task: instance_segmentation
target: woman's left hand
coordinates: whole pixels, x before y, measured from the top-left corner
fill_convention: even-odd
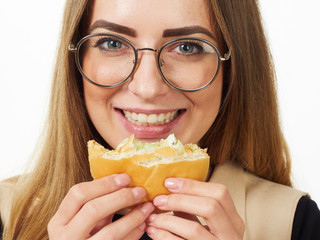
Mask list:
[[[159,214],[152,214],[147,221],[148,226],[146,231],[152,239],[209,239],[220,240],[224,239],[233,240],[243,239],[245,228],[244,223],[238,213],[231,197],[226,187],[220,184],[208,182],[202,182],[181,178],[169,178],[165,180],[165,185],[173,194],[157,196],[154,200],[154,205],[161,210],[168,211],[179,212],[179,215]],[[197,216],[203,217],[208,226],[203,226],[200,222],[195,220]]]

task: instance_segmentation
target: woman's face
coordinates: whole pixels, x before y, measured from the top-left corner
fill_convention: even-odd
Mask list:
[[[96,86],[83,79],[85,102],[89,115],[94,125],[102,137],[114,148],[125,138],[133,134],[142,141],[154,141],[167,137],[170,133],[174,133],[176,137],[184,143],[198,143],[201,138],[207,131],[214,121],[218,113],[221,99],[222,87],[222,71],[221,67],[215,81],[206,88],[197,92],[182,92],[168,86],[163,80],[157,67],[157,53],[150,51],[143,51],[140,58],[140,64],[129,80],[120,86],[112,88],[104,88]],[[184,0],[119,0],[115,1],[107,0],[95,0],[90,26],[94,25],[97,21],[102,20],[122,26],[114,28],[111,24],[107,24],[103,27],[94,28],[90,33],[107,33],[120,35],[128,39],[138,48],[147,48],[160,49],[165,42],[180,37],[198,37],[208,40],[218,46],[217,41],[201,31],[189,32],[183,30],[189,27],[199,26],[208,30],[213,36],[217,36],[211,28],[206,5],[204,1]],[[136,121],[130,122],[123,112],[134,114],[142,121],[148,116],[152,124],[141,124]],[[175,117],[166,124],[161,124],[157,121],[171,115]],[[94,76],[94,67],[87,66],[84,58],[84,65]],[[167,34],[172,29],[173,34]],[[183,31],[176,31],[178,29]]]

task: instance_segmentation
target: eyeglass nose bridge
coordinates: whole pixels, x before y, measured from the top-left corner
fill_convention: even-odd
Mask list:
[[[140,51],[151,51],[159,53],[159,50],[151,48],[138,48],[135,50]]]
[[[157,53],[158,55],[160,52],[160,50],[151,48],[146,47],[148,48],[139,48],[135,49],[137,53],[137,57],[138,56],[138,52],[141,51],[152,51]],[[162,59],[158,59],[160,66],[160,67],[164,66],[164,61]],[[133,63],[135,63],[135,60],[133,60]],[[139,59],[136,60],[139,62]]]

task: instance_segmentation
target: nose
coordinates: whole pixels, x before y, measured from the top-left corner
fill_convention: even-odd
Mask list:
[[[157,61],[157,50],[149,48],[143,48],[139,49],[139,56],[136,68],[134,72],[128,85],[128,89],[134,94],[138,96],[146,101],[152,101],[166,94],[170,87],[164,82],[158,68]]]

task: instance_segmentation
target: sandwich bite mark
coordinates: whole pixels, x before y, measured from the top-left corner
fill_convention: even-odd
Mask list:
[[[112,150],[105,149],[103,146],[92,140],[88,142],[88,147],[90,170],[93,178],[96,179],[114,174],[127,173],[131,178],[130,187],[142,186],[146,189],[147,194],[143,201],[148,201],[153,200],[156,196],[171,193],[164,185],[165,180],[172,177],[179,178],[187,178],[201,181],[205,181],[209,169],[210,159],[206,149],[202,149],[195,144],[183,144],[172,134],[165,139],[152,143],[142,142],[135,140],[133,135],[123,140],[116,149]]]

